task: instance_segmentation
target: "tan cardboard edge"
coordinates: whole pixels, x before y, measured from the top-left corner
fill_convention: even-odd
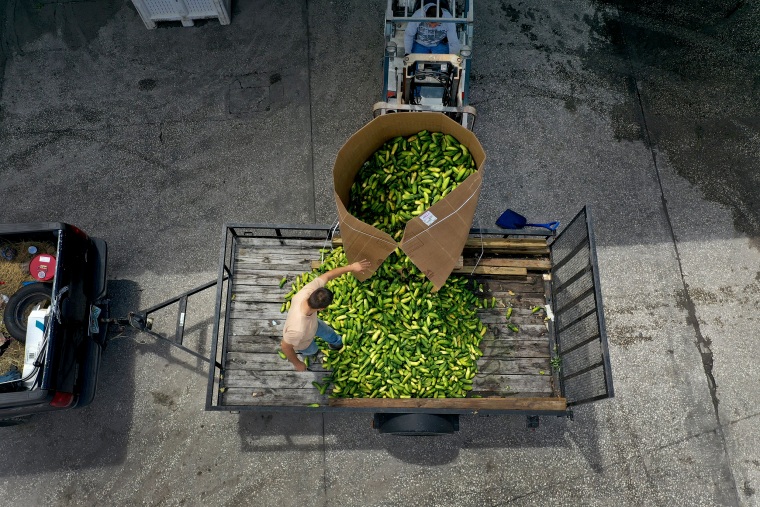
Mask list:
[[[453,269],[466,241],[473,220],[482,182],[486,156],[481,144],[473,133],[441,113],[414,112],[383,115],[375,118],[349,138],[338,153],[333,170],[334,195],[339,213],[341,235],[344,239],[344,248],[350,263],[366,258],[372,265],[372,274],[396,247],[400,247],[426,275],[437,289],[443,285]],[[420,217],[415,217],[407,223],[401,242],[397,243],[386,233],[359,220],[347,211],[350,189],[359,170],[365,161],[387,141],[398,136],[406,137],[423,130],[450,134],[467,147],[479,170],[443,199],[427,210],[437,217],[445,218],[442,222],[435,221],[428,226]],[[361,280],[370,277],[370,273],[357,278]],[[415,251],[407,252],[405,246]]]

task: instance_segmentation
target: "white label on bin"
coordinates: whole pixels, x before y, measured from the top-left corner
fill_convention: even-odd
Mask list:
[[[41,256],[40,258],[40,262],[51,262],[51,257],[47,256]]]
[[[433,224],[437,219],[437,217],[429,211],[427,211],[421,215],[420,216],[421,220],[427,225],[429,226]]]

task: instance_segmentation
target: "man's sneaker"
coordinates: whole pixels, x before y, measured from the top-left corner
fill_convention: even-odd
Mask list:
[[[330,349],[333,350],[340,350],[343,346],[343,344],[339,345],[336,345],[328,344]]]

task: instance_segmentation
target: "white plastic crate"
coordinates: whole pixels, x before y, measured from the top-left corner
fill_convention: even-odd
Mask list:
[[[218,18],[221,25],[228,25],[230,21],[230,8],[231,0],[131,0],[148,29],[156,29],[156,22],[167,21],[181,21],[184,26],[193,26],[196,19]]]

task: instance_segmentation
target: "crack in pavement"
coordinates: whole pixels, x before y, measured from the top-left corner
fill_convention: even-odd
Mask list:
[[[650,151],[660,192],[661,204],[663,212],[672,241],[674,252],[683,289],[681,293],[683,298],[681,302],[687,313],[687,323],[693,328],[695,335],[695,344],[701,357],[716,420],[718,424],[716,429],[722,444],[723,452],[727,461],[727,471],[733,487],[735,505],[739,505],[738,490],[728,451],[728,445],[720,418],[717,386],[713,373],[714,360],[710,340],[704,337],[696,312],[696,306],[691,296],[684,271],[677,238],[669,211],[666,197],[656,153],[653,146],[646,120],[646,116],[638,82],[635,76],[631,76],[635,85],[635,98],[638,104],[644,131],[646,144]]]

